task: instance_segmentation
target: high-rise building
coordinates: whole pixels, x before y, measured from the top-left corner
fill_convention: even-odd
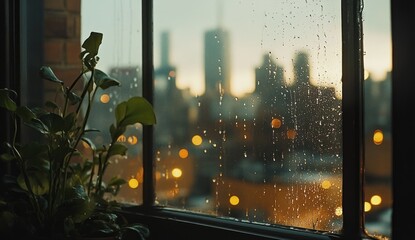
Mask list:
[[[155,145],[169,145],[174,141],[175,143],[180,145],[186,140],[188,135],[189,109],[189,103],[185,101],[183,94],[185,93],[176,87],[176,67],[172,66],[169,61],[169,52],[170,54],[169,46],[170,40],[168,31],[161,34],[161,53],[160,66],[156,68],[154,73],[155,79],[154,83],[155,87],[154,101],[155,111],[158,118],[157,124],[155,127],[155,131],[161,131],[164,133],[159,135],[164,137],[157,139]],[[176,116],[173,118],[169,117],[171,116]],[[177,126],[173,128],[170,126]]]
[[[215,92],[223,94],[226,93],[230,93],[231,89],[230,66],[230,50],[229,33],[221,28],[217,28],[206,32],[204,38],[204,59],[205,81],[205,89],[207,95],[210,95]]]

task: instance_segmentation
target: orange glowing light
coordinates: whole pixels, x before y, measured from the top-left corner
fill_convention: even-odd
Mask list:
[[[291,140],[295,139],[297,134],[297,133],[294,129],[291,129],[287,130],[287,138]]]
[[[383,132],[380,130],[375,130],[373,136],[373,141],[375,145],[378,145],[382,144],[384,137]]]
[[[133,145],[137,144],[138,140],[139,139],[135,136],[129,136],[127,140],[129,144],[130,143],[132,145]]]
[[[179,168],[174,168],[171,172],[171,173],[173,177],[178,178],[182,176],[182,170]]]
[[[137,188],[139,184],[139,181],[135,178],[131,178],[128,182],[129,187],[133,189]]]
[[[110,96],[107,94],[102,94],[100,97],[100,101],[103,103],[108,103],[110,100]]]
[[[365,212],[369,212],[371,210],[372,206],[369,202],[364,202],[364,210]]]
[[[335,215],[337,216],[341,216],[342,214],[342,207],[337,207],[335,210]]]
[[[240,201],[238,196],[233,195],[233,197],[232,195],[229,199],[229,203],[234,206],[239,204],[239,200]]]
[[[271,127],[274,128],[280,128],[282,124],[281,120],[277,118],[273,118],[275,119],[272,119],[271,123]]]
[[[382,198],[378,195],[373,195],[370,200],[370,203],[373,205],[380,205],[382,201]]]
[[[192,143],[197,146],[201,145],[202,143],[202,137],[199,135],[194,135],[192,138]]]
[[[119,142],[126,142],[126,140],[127,140],[125,135],[120,135],[117,140]]]
[[[322,188],[325,189],[329,189],[331,186],[331,182],[328,180],[324,180],[321,184]]]
[[[179,157],[183,159],[187,158],[189,154],[188,150],[186,149],[180,149],[179,153]]]

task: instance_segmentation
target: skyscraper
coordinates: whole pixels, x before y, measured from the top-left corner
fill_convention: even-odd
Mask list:
[[[204,59],[205,81],[205,87],[207,95],[212,95],[213,92],[220,93],[230,93],[230,89],[231,85],[230,80],[230,54],[229,33],[221,28],[217,28],[206,32],[204,38]]]

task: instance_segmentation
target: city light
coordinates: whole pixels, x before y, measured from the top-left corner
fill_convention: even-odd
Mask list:
[[[291,140],[295,139],[297,134],[297,133],[294,129],[291,129],[287,130],[287,138]]]
[[[369,212],[371,210],[372,206],[369,202],[364,202],[364,210],[365,212]]]
[[[182,170],[179,168],[174,168],[171,172],[172,176],[176,178],[180,178],[182,175]]]
[[[183,159],[187,158],[189,154],[187,149],[180,149],[179,152],[179,157]]]
[[[331,182],[328,180],[324,180],[321,184],[322,188],[325,189],[329,189],[331,186]]]
[[[138,180],[135,178],[131,178],[128,182],[129,187],[133,189],[137,188],[139,184]]]
[[[238,197],[234,195],[229,198],[229,203],[234,206],[239,204],[239,197]]]
[[[101,104],[102,103],[108,103],[110,100],[110,96],[107,94],[102,94],[100,97]]]
[[[132,145],[134,145],[138,143],[138,138],[135,136],[129,136],[127,140],[129,144],[130,143]]]
[[[378,195],[373,195],[370,200],[371,204],[374,205],[380,205],[382,201],[382,198]]]
[[[271,122],[272,129],[273,128],[280,128],[282,123],[280,119],[276,118],[274,118]]]
[[[335,210],[335,215],[337,216],[341,216],[342,214],[342,207],[337,207]]]
[[[196,146],[198,146],[202,144],[202,137],[199,135],[194,135],[192,139],[192,143]]]
[[[126,142],[127,139],[125,135],[120,135],[117,140],[119,142]]]
[[[373,136],[373,141],[375,145],[381,145],[383,141],[384,137],[383,132],[380,130],[375,130]]]

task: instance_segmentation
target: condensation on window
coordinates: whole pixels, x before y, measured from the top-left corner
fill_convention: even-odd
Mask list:
[[[341,1],[308,0],[300,1],[283,0],[253,1],[229,0],[225,1],[159,0],[154,2],[155,106],[158,121],[154,129],[156,176],[156,200],[158,205],[240,221],[264,224],[279,225],[328,231],[336,231],[342,228],[342,122],[341,99]]]
[[[88,128],[98,130],[86,134],[94,142],[97,147],[106,146],[111,142],[109,127],[115,122],[115,108],[117,104],[134,96],[142,96],[142,72],[141,63],[142,53],[141,42],[142,37],[141,18],[141,1],[137,0],[89,0],[81,2],[81,16],[82,20],[81,31],[81,41],[85,40],[91,32],[102,32],[103,36],[98,55],[100,59],[96,68],[103,71],[120,82],[120,86],[97,91],[88,123]],[[108,194],[108,199],[137,204],[143,203],[142,190],[143,177],[142,136],[143,129],[141,124],[128,126],[123,135],[118,139],[118,143],[125,145],[128,149],[126,156],[116,156],[110,159],[104,178],[106,184],[110,183],[112,177],[118,176],[127,181],[121,187],[115,196]],[[100,10],[96,11],[98,5]]]

